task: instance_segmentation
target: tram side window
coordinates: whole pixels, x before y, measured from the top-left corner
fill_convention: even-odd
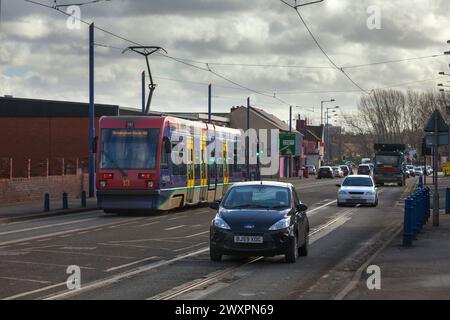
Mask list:
[[[173,170],[172,174],[175,175],[179,176],[182,175],[186,175],[186,164],[182,162],[183,163],[177,164],[173,163]],[[183,152],[179,152],[178,157],[181,159],[183,159]],[[176,145],[177,144],[172,144],[172,150],[174,150]]]
[[[167,169],[168,167],[168,161],[170,154],[167,149],[166,144],[167,146],[170,142],[170,141],[167,137],[163,137],[163,142],[161,146],[161,161],[160,165],[161,169]]]
[[[199,164],[195,164],[194,168],[195,172],[195,179],[200,179],[200,166]]]
[[[223,165],[218,165],[218,177],[221,178],[223,177]]]

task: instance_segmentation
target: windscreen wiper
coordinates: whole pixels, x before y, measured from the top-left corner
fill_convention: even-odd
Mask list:
[[[123,178],[124,177],[128,177],[127,173],[119,166],[118,165],[115,159],[114,159],[110,156],[108,152],[104,151],[103,150],[103,154],[117,167],[114,169],[118,169],[120,172]]]

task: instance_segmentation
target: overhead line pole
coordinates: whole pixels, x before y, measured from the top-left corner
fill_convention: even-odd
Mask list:
[[[89,196],[90,198],[94,197],[95,170],[95,163],[94,159],[95,145],[94,139],[95,135],[95,125],[94,121],[95,117],[94,100],[94,23],[89,24]]]

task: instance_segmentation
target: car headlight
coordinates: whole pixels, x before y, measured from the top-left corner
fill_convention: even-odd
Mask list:
[[[343,195],[347,194],[347,192],[342,190],[341,191],[340,190],[338,194]]]
[[[278,221],[269,228],[269,230],[273,231],[274,230],[286,229],[287,228],[290,226],[290,218],[284,218]]]
[[[216,216],[213,221],[213,225],[216,227],[223,229],[227,229],[227,230],[231,229],[229,225],[221,218],[217,216]]]

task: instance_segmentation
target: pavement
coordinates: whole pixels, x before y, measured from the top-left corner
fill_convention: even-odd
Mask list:
[[[50,211],[46,212],[44,210],[44,198],[40,201],[33,201],[2,205],[0,207],[0,224],[46,217],[57,215],[94,210],[97,206],[96,197],[86,199],[86,208],[81,207],[81,199],[77,198],[68,198],[68,209],[63,209],[62,199],[50,199]]]
[[[402,231],[369,263],[380,267],[381,278],[381,288],[377,290],[369,290],[366,283],[369,276],[365,269],[352,291],[344,299],[379,299],[383,300],[400,299],[450,299],[450,215],[445,215],[445,188],[450,185],[450,177],[439,176],[440,209],[439,226],[434,228],[432,216],[414,242],[412,247],[402,247]],[[427,184],[433,190],[433,185]],[[431,180],[428,176],[427,183]]]

